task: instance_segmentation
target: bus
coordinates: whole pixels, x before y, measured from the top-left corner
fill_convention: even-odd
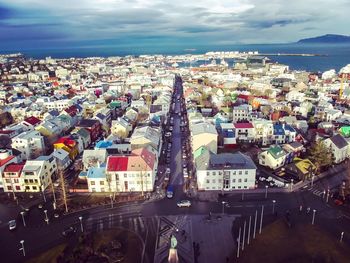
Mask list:
[[[166,194],[167,198],[172,198],[174,194],[174,190],[172,185],[170,185],[167,187],[167,191]]]

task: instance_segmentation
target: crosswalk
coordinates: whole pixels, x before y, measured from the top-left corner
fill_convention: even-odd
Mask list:
[[[326,191],[322,189],[318,189],[320,188],[314,186],[314,187],[309,188],[308,191],[309,191],[313,194],[315,195],[323,198],[326,193]]]
[[[156,228],[157,222],[157,217],[145,218],[136,213],[130,213],[128,214],[111,214],[106,217],[100,218],[89,219],[84,222],[84,228],[90,231],[99,232],[113,228],[124,228],[142,235],[146,233],[146,232],[150,230],[149,228]]]

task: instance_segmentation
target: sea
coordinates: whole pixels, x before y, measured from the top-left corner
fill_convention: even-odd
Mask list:
[[[154,54],[172,55],[187,54],[202,54],[211,51],[257,51],[263,54],[276,54],[280,53],[289,54],[316,54],[321,56],[269,56],[270,60],[283,64],[289,65],[290,69],[295,70],[304,70],[314,72],[323,72],[327,70],[334,69],[338,71],[343,67],[350,63],[350,44],[302,44],[297,43],[293,44],[271,44],[223,45],[217,46],[213,45],[189,46],[182,45],[180,46],[118,46],[106,45],[57,48],[42,48],[15,50],[3,52],[0,49],[0,54],[4,53],[21,52],[27,57],[37,59],[44,58],[50,56],[53,58],[70,58],[101,57],[134,55],[135,56],[147,54],[153,55]]]

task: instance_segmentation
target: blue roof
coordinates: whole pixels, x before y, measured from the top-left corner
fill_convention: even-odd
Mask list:
[[[283,126],[279,124],[275,124],[273,125],[274,131],[274,135],[285,135],[285,132]]]
[[[102,178],[106,178],[106,176],[105,172],[106,168],[104,167],[90,167],[87,173],[87,178],[93,179]]]
[[[99,149],[103,148],[107,148],[113,145],[114,144],[110,141],[107,141],[103,140],[98,142],[97,141],[95,148],[99,148]]]
[[[52,110],[48,112],[50,113],[49,114],[56,117],[59,116],[60,112],[57,110]]]
[[[161,119],[160,120],[160,116],[156,115],[154,115],[151,121],[155,123],[160,123]]]
[[[288,125],[286,124],[284,128],[286,129],[284,130],[287,130],[291,132],[296,132],[294,128],[290,125]]]

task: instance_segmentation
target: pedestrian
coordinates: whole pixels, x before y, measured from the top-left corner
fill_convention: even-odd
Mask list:
[[[307,209],[307,215],[309,213],[311,208],[309,206]]]

